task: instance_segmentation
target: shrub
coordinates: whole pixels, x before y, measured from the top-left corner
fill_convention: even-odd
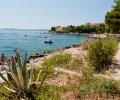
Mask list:
[[[109,80],[105,80],[103,84],[102,84],[104,88],[104,91],[108,94],[115,94],[117,91],[117,84],[118,86],[117,82],[110,79]]]
[[[116,39],[112,38],[108,38],[104,40],[99,39],[95,42],[91,44],[89,49],[88,52],[88,58],[91,65],[95,67],[96,70],[101,71],[103,69],[108,67],[112,62],[112,60],[117,51],[118,46],[116,45],[118,44]]]

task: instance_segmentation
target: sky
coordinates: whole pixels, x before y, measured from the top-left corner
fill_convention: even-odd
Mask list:
[[[84,24],[88,22],[95,23],[100,23],[104,22],[104,19],[106,12],[111,10],[114,4],[113,0],[0,0],[0,28],[9,28],[28,29],[49,29],[53,26],[62,26],[75,25],[79,25]]]

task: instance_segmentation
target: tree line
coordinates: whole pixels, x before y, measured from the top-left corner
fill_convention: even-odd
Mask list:
[[[94,33],[92,32],[100,33],[104,33],[105,31],[105,24],[101,23],[97,24],[86,23],[85,25],[75,26],[72,25],[65,27],[56,26],[58,27],[52,27],[50,31],[52,32],[61,33]]]
[[[115,0],[114,3],[115,1],[115,5],[113,6],[111,11],[107,12],[105,16],[105,20],[104,23],[93,24],[91,23],[87,23],[83,25],[75,26],[71,25],[66,27],[56,26],[58,27],[51,27],[51,28],[50,32],[61,33],[72,33],[70,32],[75,33],[95,33],[93,32],[98,33],[106,33],[104,32],[111,33],[120,33],[120,0]]]

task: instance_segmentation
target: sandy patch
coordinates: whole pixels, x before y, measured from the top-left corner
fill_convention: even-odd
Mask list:
[[[114,58],[114,64],[110,66],[113,66],[111,67],[113,68],[108,71],[108,72],[112,78],[116,80],[120,80],[120,42],[118,45],[118,50]]]

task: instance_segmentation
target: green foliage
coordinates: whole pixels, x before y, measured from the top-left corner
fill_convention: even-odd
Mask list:
[[[100,24],[95,28],[97,33],[100,34],[105,32],[105,24],[101,23],[103,24]]]
[[[13,61],[12,64],[8,63],[9,69],[10,67],[10,72],[7,72],[7,78],[6,78],[1,74],[3,73],[0,73],[0,77],[6,82],[7,86],[3,84],[3,87],[12,93],[17,95],[18,99],[22,98],[25,99],[30,99],[34,100],[35,98],[34,94],[39,91],[40,91],[41,88],[44,81],[48,74],[49,74],[48,69],[40,68],[42,69],[40,69],[38,74],[36,74],[36,70],[34,68],[32,64],[29,64],[31,65],[27,67],[26,59],[26,55],[25,54],[25,58],[24,62],[20,57],[17,57],[17,63],[16,65]],[[38,87],[35,86],[39,83]],[[39,80],[40,78],[40,82]]]
[[[110,94],[114,93],[114,95],[117,91],[117,85],[118,85],[116,81],[110,80],[104,80],[104,82],[102,84],[103,88],[106,93],[110,93]]]
[[[108,64],[109,66],[112,62],[112,60],[114,56],[117,51],[117,46],[118,48],[117,44],[118,46],[117,40],[113,38],[108,38],[105,40],[98,39],[96,42],[92,43],[88,51],[88,58],[91,65],[95,67],[95,69],[99,71],[103,70],[103,69],[108,67]]]
[[[55,27],[51,27],[51,31],[56,31],[56,28]]]
[[[55,55],[50,58],[45,60],[42,64],[42,66],[46,66],[51,67],[49,66],[53,67],[58,66],[60,65],[69,63],[70,59],[71,59],[71,55],[67,53],[63,53],[65,54],[61,54]]]
[[[90,83],[84,83],[81,85],[79,84],[77,88],[79,89],[80,93],[86,94],[97,93],[101,94],[101,93],[105,94],[104,93],[112,95],[114,95],[118,93],[119,93],[118,86],[118,82],[111,79],[99,78],[97,78],[93,77],[91,81],[88,82]],[[82,81],[83,83],[83,80],[79,80]]]
[[[69,65],[68,69],[70,66],[70,69],[77,70],[81,70],[79,69],[83,63],[82,59],[75,57],[76,58],[72,58],[68,65]]]
[[[64,87],[51,86],[47,85],[44,84],[41,88],[41,92],[36,94],[35,95],[35,100],[59,100],[60,99],[60,95],[65,91]],[[5,90],[2,85],[0,85],[0,91],[1,89],[0,94],[0,100],[20,100],[15,96],[17,95]],[[37,88],[39,85],[40,84],[36,84]],[[2,84],[6,85],[8,84],[3,83]],[[32,98],[31,100],[33,100]]]
[[[57,27],[52,27],[50,31],[52,32],[61,33],[71,33],[69,32],[76,33],[74,32],[83,33],[89,33],[93,32],[100,33],[104,33],[105,31],[105,24],[101,23],[99,24],[95,24],[87,23],[84,25],[75,26],[71,25],[66,27],[59,27],[61,26]],[[56,30],[60,28],[61,28],[61,30]]]
[[[80,93],[81,94],[85,95],[87,94],[92,95],[90,94],[96,93],[101,96],[102,94],[106,95],[107,98],[109,94],[110,95],[111,95],[113,96],[117,94],[119,94],[119,82],[118,82],[114,80],[101,77],[94,77],[93,74],[93,69],[92,67],[88,67],[86,70],[86,67],[83,71],[83,76],[79,78],[79,83],[76,87]]]
[[[105,17],[105,22],[107,25],[107,31],[109,29],[111,33],[120,33],[120,1],[118,0],[115,1],[116,4],[110,12],[107,12],[107,13]]]
[[[68,28],[69,32],[74,32],[72,33],[76,32],[76,27],[72,25],[71,25],[69,26],[68,26],[67,30]]]
[[[72,57],[71,55],[67,53],[65,53],[61,54],[63,53],[55,55],[50,58],[45,60],[42,64],[42,66],[48,66],[49,68],[49,66],[53,67],[57,67],[66,68],[66,69],[80,71],[81,67],[83,64],[83,63],[82,59],[76,57]]]
[[[15,95],[10,95],[10,92],[5,90],[3,87],[3,84],[8,85],[5,83],[1,83],[0,86],[0,100],[6,100],[6,97],[10,99],[10,98],[14,96]]]
[[[45,86],[41,88],[42,92],[40,95],[36,96],[36,99],[39,100],[59,100],[60,98],[60,93],[61,95],[64,91],[64,87],[60,87],[54,86],[45,85]]]
[[[82,70],[82,74],[84,79],[88,84],[93,78],[94,71],[92,67],[87,67],[83,69]]]

